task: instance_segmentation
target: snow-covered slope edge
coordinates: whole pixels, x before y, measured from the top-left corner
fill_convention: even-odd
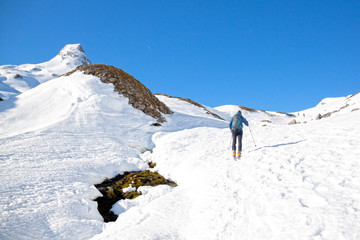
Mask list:
[[[68,44],[53,58],[47,62],[36,64],[25,64],[17,66],[15,65],[8,65],[0,66],[0,97],[5,100],[17,95],[39,85],[39,84],[55,78],[60,75],[69,72],[79,65],[90,64],[90,61],[87,57],[81,45],[79,44]]]

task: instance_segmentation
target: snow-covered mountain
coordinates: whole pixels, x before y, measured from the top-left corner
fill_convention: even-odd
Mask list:
[[[56,56],[49,61],[37,64],[25,64],[17,66],[15,65],[8,65],[0,66],[0,98],[4,99],[8,99],[19,94],[37,86],[42,83],[55,78],[60,75],[68,72],[80,65],[91,63],[80,44],[69,44],[64,47]]]
[[[355,111],[360,110],[360,92],[353,94],[346,97],[328,98],[323,99],[316,107],[295,113],[295,115],[302,116],[309,121],[312,120],[318,120],[322,118],[326,118],[332,116],[347,114],[347,113]]]
[[[30,86],[26,77],[22,78],[29,87],[13,94],[3,94],[4,100],[0,102],[0,194],[0,239],[250,239],[359,239],[360,205],[360,127],[359,94],[324,101],[314,108],[291,114],[263,111],[235,105],[221,106],[213,109],[187,99],[160,94],[155,96],[144,86],[128,74],[111,66],[101,65],[76,66],[90,61],[78,62],[63,59],[74,59],[75,54],[60,54],[47,63],[57,59],[59,65],[55,64],[50,68],[40,67],[50,78],[43,80],[46,74],[37,76],[32,67],[27,70],[38,84]],[[113,211],[120,216],[115,222],[104,223],[94,199],[102,195],[93,185],[126,171],[138,171],[148,169],[149,161],[157,163],[155,170],[177,183],[177,187],[162,186],[141,188],[142,195],[133,200],[121,200],[114,205]],[[241,161],[233,161],[231,154],[228,121],[240,109],[248,120],[251,128],[244,128],[243,155]],[[6,79],[0,89],[6,93],[5,85],[13,89],[18,81],[11,85],[7,66],[2,66],[1,76]],[[69,66],[69,74],[53,70]],[[65,75],[59,77],[50,77],[54,72]],[[333,112],[327,117],[323,117],[327,112]],[[292,120],[299,124],[289,125]],[[71,67],[64,62],[74,63]],[[319,113],[322,117],[316,120]]]

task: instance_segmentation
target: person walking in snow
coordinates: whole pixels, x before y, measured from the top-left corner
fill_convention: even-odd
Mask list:
[[[242,146],[243,128],[243,124],[246,124],[244,125],[249,126],[249,124],[247,120],[243,117],[241,111],[239,110],[232,118],[229,125],[230,128],[232,133],[232,146],[233,156],[235,159],[236,155],[236,142],[238,145],[238,152],[237,157],[240,158],[241,156]]]

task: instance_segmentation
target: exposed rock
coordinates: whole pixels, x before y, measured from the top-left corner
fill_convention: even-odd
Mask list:
[[[360,108],[354,108],[356,109],[352,109],[351,113],[352,112],[360,110]]]
[[[353,97],[359,94],[360,94],[360,92],[358,92],[348,97],[349,98]]]
[[[23,77],[21,75],[17,74],[13,77],[16,79],[22,79]]]
[[[340,108],[340,110],[341,110],[349,106],[348,102],[346,105]]]
[[[289,125],[294,125],[299,123],[294,119],[287,124]]]
[[[129,99],[129,103],[135,108],[142,111],[146,114],[152,117],[157,119],[160,123],[166,121],[162,114],[172,114],[173,112],[162,102],[152,94],[152,92],[141,83],[132,76],[122,70],[112,66],[101,64],[94,64],[90,65],[85,65],[79,66],[74,70],[64,75],[66,76],[70,75],[76,71],[81,71],[85,74],[96,76],[100,78],[102,82],[107,83],[112,83],[114,86],[114,91],[115,91]]]
[[[263,112],[269,115],[270,116],[274,117],[277,115],[267,112],[268,111],[258,109],[252,108],[247,107],[238,105],[238,106],[241,110],[245,110],[251,112],[256,112],[258,111]],[[279,114],[283,114],[290,117],[295,117],[295,115],[293,114],[282,112],[276,112]]]
[[[260,110],[256,109],[243,106],[241,106],[239,105],[238,107],[243,110],[244,110],[251,112],[262,111],[264,110]]]
[[[316,116],[316,120],[320,120],[322,118],[321,114],[319,114]]]
[[[218,115],[210,111],[204,106],[203,105],[196,102],[190,99],[186,98],[176,97],[165,94],[154,94],[157,95],[161,95],[171,98],[175,98],[180,100],[185,101],[196,106],[205,110],[206,114],[212,115],[212,116],[221,120],[225,120]]]
[[[118,218],[114,213],[110,211],[113,205],[118,201],[122,199],[134,199],[143,194],[137,191],[140,186],[149,186],[168,185],[174,187],[178,186],[175,182],[166,179],[158,173],[147,170],[146,171],[136,172],[126,172],[122,175],[118,175],[111,179],[107,179],[103,182],[94,186],[101,192],[103,196],[94,200],[98,202],[98,209],[100,213],[103,217],[105,222],[114,221]],[[129,187],[133,188],[133,191],[126,191],[123,189],[129,188]],[[152,164],[152,166],[156,166],[156,164]]]
[[[282,112],[278,112],[276,113],[287,115],[285,116],[294,117],[296,116],[293,114]]]
[[[264,122],[271,123],[271,121],[269,120],[262,120],[259,122]]]
[[[331,116],[331,114],[334,113],[334,112],[330,113],[332,112],[329,112],[321,116],[321,118],[326,118]],[[336,112],[338,111],[334,111]]]
[[[0,101],[4,101],[3,100],[0,96]]]
[[[149,163],[148,161],[149,168],[153,168],[156,167],[157,164],[151,161]]]

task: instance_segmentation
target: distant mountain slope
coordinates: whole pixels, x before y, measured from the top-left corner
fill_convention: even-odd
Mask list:
[[[167,105],[171,106],[171,109],[176,109],[176,111],[184,113],[190,115],[215,118],[217,119],[224,120],[224,119],[217,114],[215,110],[205,106],[199,103],[195,102],[190,99],[183,98],[179,97],[174,97],[169,95],[163,94],[155,94],[156,97],[167,104]],[[190,111],[188,110],[193,109]]]
[[[268,111],[260,110],[246,107],[237,105],[223,105],[225,106],[221,106],[214,108],[214,109],[222,113],[223,117],[227,120],[230,121],[232,117],[236,112],[240,110],[245,118],[249,121],[250,125],[256,125],[264,126],[276,124],[277,125],[286,124],[293,119],[294,119],[295,115],[285,113]]]
[[[312,108],[302,111],[295,113],[294,114],[307,121],[312,120],[318,120],[324,118],[332,116],[341,115],[354,111],[360,110],[360,92],[344,97],[328,98],[321,100],[319,104]]]
[[[80,44],[69,44],[64,47],[56,56],[47,62],[36,64],[8,65],[0,66],[0,97],[4,100],[8,99],[19,94],[37,86],[40,84],[72,70],[77,66],[91,63]]]

